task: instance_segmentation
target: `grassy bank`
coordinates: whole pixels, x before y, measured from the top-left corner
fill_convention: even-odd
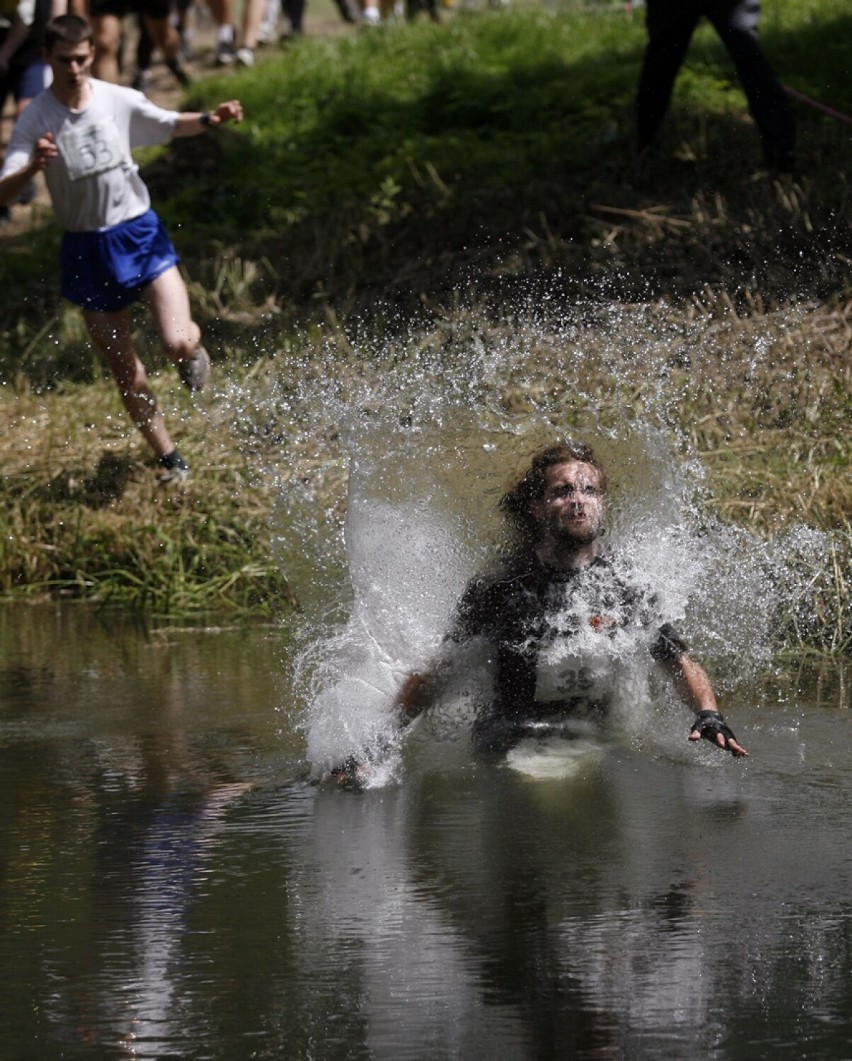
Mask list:
[[[791,570],[773,570],[785,607],[778,619],[778,645],[785,651],[848,654],[852,648],[852,545],[849,423],[850,419],[852,303],[742,318],[719,302],[710,305],[619,307],[624,323],[615,331],[597,323],[595,306],[582,306],[572,326],[533,314],[498,323],[469,308],[447,316],[410,338],[372,346],[369,356],[341,330],[292,338],[249,365],[235,361],[216,363],[213,390],[193,405],[168,370],[154,381],[170,422],[179,424],[181,448],[191,456],[195,474],[181,490],[165,491],[156,485],[149,455],[127,424],[110,380],[1,398],[0,452],[4,463],[3,593],[14,596],[56,594],[113,602],[171,615],[221,611],[248,618],[281,615],[297,604],[290,582],[301,562],[301,544],[329,531],[335,539],[345,510],[347,451],[338,433],[340,412],[368,420],[390,405],[402,421],[429,429],[432,395],[486,410],[491,422],[554,424],[555,431],[595,422],[623,437],[626,422],[648,423],[666,434],[673,454],[704,469],[695,514],[698,523],[732,522],[769,543],[798,537],[803,545],[784,551]],[[799,534],[804,527],[820,529],[818,541]],[[786,592],[788,574],[799,588]]]
[[[787,617],[787,637],[823,651],[848,651],[850,351],[849,126],[798,105],[801,168],[783,177],[763,170],[757,137],[723,51],[709,29],[697,35],[655,161],[637,171],[630,151],[631,106],[645,36],[640,12],[570,6],[459,14],[439,25],[394,26],[332,40],[307,39],[253,70],[203,82],[193,92],[201,104],[239,94],[248,116],[240,130],[174,145],[148,158],[145,175],[193,279],[192,296],[223,381],[196,407],[188,404],[169,371],[155,385],[198,473],[180,494],[158,492],[143,448],[130,431],[86,344],[77,315],[57,300],[56,230],[47,222],[3,246],[5,299],[0,310],[0,440],[4,461],[3,593],[65,592],[179,613],[218,608],[267,614],[293,603],[274,551],[269,516],[283,478],[317,484],[320,504],[335,509],[343,503],[341,457],[322,409],[303,409],[304,424],[271,423],[265,397],[274,389],[285,407],[306,377],[328,373],[363,378],[389,371],[383,342],[353,343],[354,333],[406,345],[395,337],[415,330],[419,344],[442,347],[446,372],[465,372],[462,344],[510,332],[523,307],[546,303],[551,318],[578,305],[646,305],[685,337],[664,359],[677,400],[669,410],[673,435],[700,457],[708,472],[708,510],[769,536],[798,521],[827,531],[834,554],[814,572],[810,621]],[[852,15],[840,0],[783,0],[766,10],[761,36],[784,82],[851,114]],[[531,343],[514,379],[508,365],[501,400],[511,414],[566,390],[564,340]],[[589,371],[583,387],[604,409],[614,390],[630,386],[639,412],[654,382],[646,364],[612,365],[611,346],[594,358],[595,336],[586,331]],[[795,326],[778,311],[796,305]]]

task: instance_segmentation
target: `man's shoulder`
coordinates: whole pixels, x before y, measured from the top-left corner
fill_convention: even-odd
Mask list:
[[[101,106],[106,105],[121,107],[129,111],[146,111],[159,108],[141,92],[131,87],[90,77],[90,84],[93,104]]]
[[[483,617],[502,610],[514,600],[536,586],[540,581],[541,566],[534,553],[519,551],[497,556],[476,572],[467,584],[460,603],[462,611],[469,610]]]
[[[520,549],[509,552],[502,553],[493,558],[475,574],[471,582],[484,586],[491,586],[513,582],[531,574],[541,566],[533,550],[525,549]]]
[[[458,641],[481,634],[492,632],[501,621],[506,609],[515,598],[518,590],[525,584],[526,576],[532,565],[531,559],[521,552],[498,555],[476,572],[467,584],[457,606],[454,621],[448,635],[449,641]]]
[[[117,84],[91,77],[89,82],[94,101],[99,102],[110,99],[121,101],[130,107],[146,99],[142,93],[127,86]]]

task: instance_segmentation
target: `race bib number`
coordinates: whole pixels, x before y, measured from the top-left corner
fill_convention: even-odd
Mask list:
[[[87,125],[77,125],[65,130],[59,139],[59,145],[70,179],[75,181],[114,169],[121,165],[123,160],[123,145],[118,129],[113,121],[108,119]]]
[[[595,699],[596,682],[588,669],[575,660],[572,664],[541,660],[537,668],[535,697],[536,701],[544,703],[577,699],[590,700]]]
[[[564,646],[558,645],[542,650],[537,657],[535,700],[541,703],[564,701],[606,702],[612,697],[613,685],[612,661],[585,657],[566,652]]]

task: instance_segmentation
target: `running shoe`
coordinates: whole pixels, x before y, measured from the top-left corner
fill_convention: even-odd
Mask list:
[[[208,382],[210,373],[210,358],[205,348],[199,344],[194,355],[191,359],[178,363],[177,367],[181,380],[191,393],[195,393],[202,390]]]
[[[219,66],[232,66],[235,60],[233,39],[220,38],[217,44],[215,55],[215,63]]]
[[[190,62],[194,57],[191,31],[185,27],[178,27],[180,42],[180,53],[183,59]]]
[[[184,482],[190,477],[189,465],[176,449],[159,459],[162,469],[158,476],[158,480],[161,485],[171,485]]]
[[[255,63],[255,57],[253,49],[243,46],[236,51],[236,60],[238,64],[247,67],[253,67]]]
[[[349,24],[358,24],[361,20],[361,12],[355,0],[335,0],[342,19]]]
[[[164,486],[174,486],[186,482],[190,477],[190,469],[187,467],[176,466],[168,469],[163,469],[158,476],[158,482]]]

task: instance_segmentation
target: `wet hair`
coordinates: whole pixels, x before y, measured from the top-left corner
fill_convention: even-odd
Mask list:
[[[44,31],[43,45],[45,54],[49,56],[56,44],[64,44],[75,45],[86,42],[93,42],[93,31],[89,21],[79,16],[71,14],[65,14],[48,21]]]
[[[608,484],[605,469],[592,448],[587,444],[568,440],[545,447],[534,454],[527,469],[511,488],[504,494],[499,503],[499,509],[508,523],[514,537],[519,543],[532,544],[538,542],[541,532],[539,523],[531,511],[533,504],[543,498],[546,489],[548,468],[570,462],[577,462],[587,464],[598,470],[601,492],[606,495]]]

